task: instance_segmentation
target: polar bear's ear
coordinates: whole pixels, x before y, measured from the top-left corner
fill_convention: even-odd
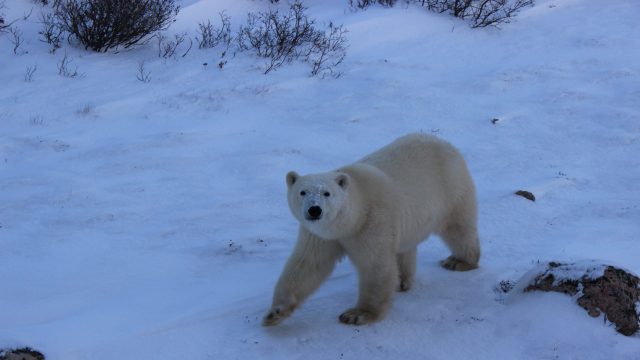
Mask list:
[[[294,171],[290,171],[286,176],[286,182],[288,187],[290,187],[298,180],[299,176],[299,174]]]
[[[343,190],[347,188],[349,184],[349,179],[348,175],[345,174],[341,174],[337,176],[335,180],[336,182]]]

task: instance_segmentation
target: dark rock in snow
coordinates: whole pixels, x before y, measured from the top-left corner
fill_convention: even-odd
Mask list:
[[[531,192],[523,190],[519,190],[515,192],[515,194],[523,197],[531,201],[534,201],[535,203],[535,197]]]
[[[614,324],[618,333],[629,336],[635,334],[640,329],[640,279],[635,275],[622,269],[613,266],[602,264],[592,261],[575,263],[563,263],[551,262],[547,264],[547,268],[540,273],[524,288],[525,292],[536,291],[552,291],[564,293],[575,297],[578,304],[586,310],[590,316],[597,317],[604,312],[605,319]]]
[[[0,350],[0,360],[45,360],[45,356],[41,353],[28,347],[24,347],[26,348]]]

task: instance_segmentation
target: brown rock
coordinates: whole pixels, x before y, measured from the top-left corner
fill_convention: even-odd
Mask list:
[[[573,296],[577,295],[577,303],[586,310],[590,316],[596,317],[603,313],[605,314],[605,319],[615,324],[617,331],[624,335],[630,336],[637,332],[640,328],[640,278],[622,269],[607,265],[589,262],[585,267],[585,263],[564,263],[549,262],[546,270],[539,274],[523,291],[527,292],[536,290],[545,291],[554,291],[564,293]]]
[[[28,347],[23,348],[10,350],[0,350],[0,360],[46,360],[43,354],[39,352]]]
[[[531,192],[523,190],[519,190],[515,192],[515,194],[523,197],[531,201],[534,201],[535,203],[535,196]]]

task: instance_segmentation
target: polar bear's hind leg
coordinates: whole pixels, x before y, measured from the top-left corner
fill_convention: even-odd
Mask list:
[[[445,268],[454,271],[467,271],[477,268],[480,256],[480,247],[475,217],[463,217],[449,225],[445,229],[440,235],[453,254],[440,263]]]
[[[404,292],[409,290],[412,285],[416,269],[416,263],[417,249],[413,248],[415,249],[397,255],[398,268],[399,272],[399,276],[398,291]]]

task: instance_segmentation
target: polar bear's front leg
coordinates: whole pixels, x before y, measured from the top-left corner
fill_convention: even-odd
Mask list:
[[[358,255],[350,256],[358,271],[359,279],[359,297],[356,307],[347,310],[340,315],[339,319],[342,323],[356,325],[360,325],[375,322],[381,320],[390,306],[392,297],[398,280],[398,268],[396,260],[396,256],[393,250],[385,253],[371,254],[374,257]]]
[[[302,227],[299,232],[297,244],[284,269],[275,288],[271,309],[263,319],[263,326],[275,325],[291,315],[295,309],[313,292],[317,289],[332,272],[337,261],[343,256],[344,252],[340,244],[335,241],[321,239],[311,234]]]
[[[279,298],[277,305],[275,301],[271,308],[267,314],[263,319],[262,326],[272,326],[278,324],[291,315],[295,309],[297,302],[294,296],[292,295],[288,298]]]

